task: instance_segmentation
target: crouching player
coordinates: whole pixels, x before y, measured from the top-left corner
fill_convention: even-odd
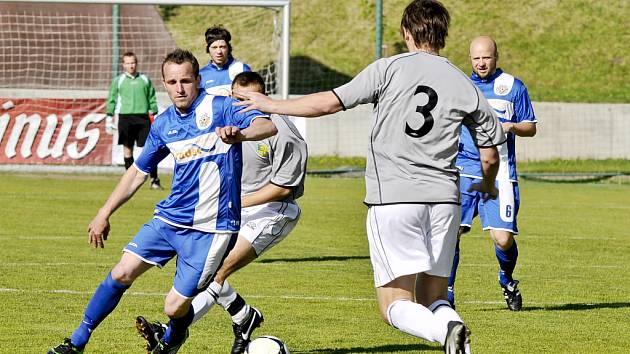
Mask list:
[[[252,333],[263,321],[263,316],[260,310],[250,306],[230,285],[226,280],[228,276],[251,262],[284,239],[297,224],[301,211],[295,200],[303,195],[307,158],[307,146],[294,124],[285,116],[271,115],[271,119],[278,131],[276,135],[264,140],[242,144],[243,156],[242,196],[242,226],[235,247],[229,254],[208,289],[196,296],[192,303],[195,314],[193,323],[200,319],[216,302],[230,313],[233,323],[234,341],[231,354],[243,353],[250,340]],[[232,91],[235,98],[239,98],[239,92],[259,92],[264,94],[264,81],[257,72],[242,72],[236,76],[232,84]],[[136,323],[138,330],[147,342],[148,349],[154,347],[164,331],[164,327],[158,322],[151,323],[140,315]]]

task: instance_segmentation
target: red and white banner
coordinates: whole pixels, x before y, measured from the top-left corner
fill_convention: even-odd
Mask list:
[[[112,165],[112,150],[113,136],[105,133],[105,99],[0,99],[2,103],[0,110],[0,164],[49,164],[72,165]]]

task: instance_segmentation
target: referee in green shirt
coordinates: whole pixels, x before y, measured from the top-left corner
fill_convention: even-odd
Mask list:
[[[108,129],[113,128],[112,118],[116,113],[118,117],[118,144],[123,146],[125,168],[127,169],[134,163],[133,150],[134,144],[139,147],[143,147],[147,138],[151,124],[150,114],[154,116],[158,113],[156,93],[149,78],[144,74],[137,72],[137,56],[132,52],[125,52],[122,57],[124,72],[115,78],[110,87],[107,105],[107,119]],[[157,173],[157,168],[150,173],[151,181],[150,188],[155,189],[162,189]]]

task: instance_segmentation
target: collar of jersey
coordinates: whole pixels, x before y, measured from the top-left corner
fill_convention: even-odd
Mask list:
[[[485,79],[481,79],[473,70],[473,73],[471,75],[471,80],[475,82],[480,82],[482,83],[495,81],[494,80],[503,73],[502,69],[498,68],[497,68],[494,74],[489,77]]]
[[[133,76],[129,74],[126,72],[124,72],[125,76],[131,79],[134,79],[140,76],[140,73],[139,72],[135,72],[137,73]]]
[[[211,60],[209,62],[209,66],[219,71],[222,70],[226,70],[232,63],[235,59],[233,57],[229,57],[227,62],[220,68]]]
[[[173,109],[175,113],[178,118],[186,118],[192,114],[195,110],[196,108],[204,98],[206,94],[205,90],[201,89],[200,88],[198,95],[198,96],[193,103],[189,108],[187,112],[183,114],[178,111],[173,104]]]

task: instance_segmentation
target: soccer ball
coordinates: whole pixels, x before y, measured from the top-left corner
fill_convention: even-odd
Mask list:
[[[245,351],[245,354],[291,354],[283,341],[276,337],[267,335],[263,335],[258,337],[250,342]]]

